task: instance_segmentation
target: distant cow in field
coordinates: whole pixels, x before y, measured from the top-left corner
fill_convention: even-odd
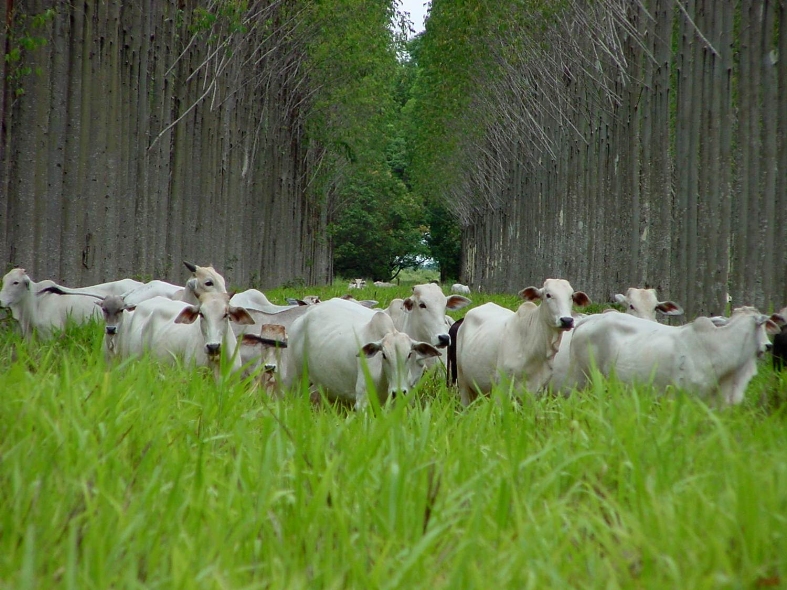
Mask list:
[[[454,283],[451,288],[451,292],[462,295],[470,295],[471,293],[469,286],[457,283]]]
[[[362,289],[366,287],[366,282],[364,279],[356,278],[357,279],[352,279],[348,285],[348,289]]]
[[[767,333],[777,333],[784,319],[777,315],[766,316],[749,306],[735,309],[730,318],[716,317],[712,318],[702,317],[682,326],[674,327],[619,313],[600,314],[583,319],[576,328],[572,339],[568,385],[580,388],[586,384],[594,366],[605,378],[614,374],[621,382],[649,384],[662,391],[671,386],[723,404],[737,404],[742,401],[747,384],[757,371],[757,358],[771,347]]]
[[[35,332],[42,338],[49,338],[57,331],[63,330],[69,320],[79,325],[99,316],[100,311],[95,304],[95,298],[79,294],[67,297],[44,291],[49,287],[57,286],[53,281],[47,280],[37,283],[33,281],[21,267],[8,272],[3,278],[2,290],[0,290],[0,306],[9,308],[14,318],[19,322],[23,336],[30,340]]]

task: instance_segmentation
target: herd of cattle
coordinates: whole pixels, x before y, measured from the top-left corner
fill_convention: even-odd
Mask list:
[[[183,287],[162,281],[142,282],[126,279],[80,288],[67,288],[50,281],[34,282],[21,267],[12,270],[3,277],[0,306],[10,308],[25,337],[50,337],[70,321],[79,323],[102,316],[105,323],[103,347],[107,360],[135,358],[147,353],[162,360],[210,367],[219,379],[223,357],[231,370],[259,375],[267,388],[291,391],[302,384],[321,388],[332,399],[348,401],[360,410],[367,405],[367,391],[375,391],[380,401],[410,392],[430,365],[446,363],[449,381],[455,380],[464,406],[501,383],[537,394],[550,390],[565,393],[585,386],[595,370],[628,383],[651,383],[656,389],[680,388],[718,404],[740,404],[749,380],[756,374],[758,358],[771,347],[770,333],[778,350],[787,339],[780,329],[786,322],[782,314],[765,315],[750,307],[737,307],[729,317],[700,317],[679,327],[657,323],[656,314],[681,315],[681,307],[670,301],[659,302],[653,289],[631,289],[615,298],[626,310],[584,316],[572,310],[590,303],[589,297],[562,279],[547,279],[541,287],[528,287],[518,294],[525,300],[515,312],[491,302],[472,308],[457,322],[445,314],[471,304],[468,287],[456,284],[448,297],[436,283],[417,285],[407,299],[394,299],[385,310],[374,310],[375,301],[357,301],[350,295],[321,302],[316,296],[276,306],[255,288],[229,295],[224,278],[214,269],[186,263],[192,276]],[[784,354],[774,349],[774,361],[781,364]],[[350,288],[362,288],[360,280],[350,283]]]

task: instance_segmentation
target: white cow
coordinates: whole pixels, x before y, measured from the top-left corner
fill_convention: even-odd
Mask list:
[[[229,360],[232,370],[239,370],[241,366],[240,355],[236,354],[237,341],[230,327],[230,321],[249,325],[254,321],[245,309],[230,305],[228,293],[204,293],[196,306],[160,297],[148,300],[139,304],[131,318],[129,329],[124,331],[120,339],[122,352],[134,356],[145,350],[161,360],[170,361],[180,357],[186,364],[211,367],[218,379],[220,375],[220,361],[222,354]],[[245,339],[261,340],[253,335],[245,335]]]
[[[439,351],[428,343],[415,341],[407,335],[396,330],[390,317],[382,311],[375,311],[345,300],[335,298],[317,305],[309,307],[307,313],[293,323],[288,336],[289,347],[284,362],[283,380],[286,388],[291,389],[300,381],[305,371],[312,384],[323,388],[332,399],[354,402],[357,411],[367,406],[367,382],[364,365],[368,371],[369,379],[381,402],[400,393],[407,394],[415,385],[423,373],[425,360],[439,355]]]
[[[184,261],[184,265],[192,272],[192,276],[187,282],[183,292],[176,295],[172,298],[181,300],[192,305],[198,305],[200,297],[205,293],[227,293],[224,277],[220,274],[211,266],[203,267]]]
[[[462,284],[456,283],[451,286],[451,292],[462,295],[470,295],[471,291],[469,287]]]
[[[428,342],[439,348],[446,348],[450,342],[448,331],[450,324],[446,315],[447,310],[459,310],[471,303],[470,299],[460,295],[453,295],[446,297],[438,285],[430,283],[413,286],[413,295],[405,299],[393,299],[385,311],[390,315],[397,330],[407,333],[414,340]]]
[[[295,305],[274,313],[266,312],[246,307],[253,320],[253,324],[242,324],[232,323],[232,329],[236,336],[241,336],[247,334],[257,334],[264,335],[267,326],[278,326],[286,334],[290,329],[294,321],[306,313],[314,305]],[[247,373],[252,373],[262,365],[269,365],[267,370],[271,370],[279,363],[271,361],[273,357],[272,353],[266,353],[260,354],[259,344],[255,342],[242,342],[240,349],[241,363],[247,367]],[[279,360],[286,351],[277,351]]]
[[[655,289],[629,288],[625,295],[617,293],[614,297],[616,302],[624,306],[625,313],[648,320],[656,321],[656,312],[670,316],[682,315],[684,312],[680,305],[672,301],[658,301]]]
[[[261,352],[257,350],[253,359],[256,365],[263,368],[257,375],[258,384],[268,393],[273,395],[277,392],[279,369],[282,365],[282,354],[286,352],[288,340],[286,329],[283,325],[265,324],[260,327],[260,341],[253,343],[246,340],[241,340],[241,354],[243,359],[244,351],[253,347],[262,348]],[[249,373],[257,367],[251,366]],[[248,366],[244,360],[244,367]]]
[[[616,294],[614,299],[625,307],[624,313],[650,321],[657,321],[656,315],[657,311],[663,315],[676,316],[684,313],[680,305],[672,301],[658,301],[655,289],[628,288],[626,295]],[[570,331],[563,336],[558,352],[555,357],[553,365],[553,374],[550,385],[553,391],[558,392],[569,393],[565,386],[565,382],[569,368],[571,343],[574,331]],[[615,314],[616,310],[610,309],[604,311]],[[580,320],[579,315],[575,314],[575,321]]]
[[[99,298],[107,297],[112,295],[121,296],[125,293],[138,288],[144,285],[142,282],[127,278],[84,287],[73,288],[69,288],[58,285],[66,293],[71,294],[92,295]]]
[[[123,293],[122,297],[125,303],[131,306],[134,306],[147,299],[151,299],[155,297],[162,297],[179,300],[183,298],[185,287],[160,280],[152,280],[132,290]]]
[[[271,302],[264,293],[256,289],[249,289],[232,295],[231,305],[241,306],[250,310],[256,310],[268,313],[275,313],[296,308],[302,305],[297,303],[290,305],[278,305]]]
[[[121,296],[111,295],[96,302],[102,312],[105,322],[104,336],[102,344],[105,360],[109,362],[118,357],[118,334],[123,332],[127,324],[130,323],[130,317],[136,307],[128,305]]]
[[[737,404],[742,401],[747,384],[757,371],[756,360],[771,346],[767,335],[778,332],[783,319],[776,314],[769,317],[750,307],[742,307],[735,310],[730,318],[714,318],[700,317],[690,323],[677,327],[665,325],[624,314],[600,314],[586,318],[576,327],[571,348],[571,365],[569,373],[569,384],[582,388],[587,382],[594,366],[607,378],[614,373],[624,383],[650,383],[661,392],[671,386],[693,393],[702,398],[729,404]]]
[[[0,290],[0,306],[10,308],[13,316],[19,323],[24,337],[30,340],[35,332],[42,338],[50,338],[54,332],[65,328],[69,320],[81,324],[100,316],[100,311],[95,304],[95,298],[82,295],[63,297],[55,293],[41,292],[48,287],[54,287],[56,283],[48,280],[36,283],[28,276],[24,269],[18,268],[12,270],[4,276],[2,290]]]
[[[366,287],[366,282],[364,279],[356,278],[357,279],[352,279],[348,285],[348,289],[361,289]]]
[[[590,300],[584,292],[574,290],[568,281],[561,279],[547,279],[542,288],[529,287],[518,293],[526,301],[514,312],[493,303],[488,303],[470,310],[466,315],[457,335],[456,355],[458,385],[462,403],[466,406],[472,401],[477,393],[487,394],[503,378],[511,380],[515,384],[523,383],[534,394],[542,392],[552,376],[552,363],[564,333],[573,327],[572,303],[581,306],[589,305]],[[541,304],[537,307],[532,300],[541,299]]]

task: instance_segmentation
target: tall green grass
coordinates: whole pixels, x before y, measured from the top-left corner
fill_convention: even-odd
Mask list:
[[[504,390],[463,410],[438,373],[428,375],[412,401],[358,414],[343,408],[312,405],[305,393],[274,401],[250,381],[230,376],[217,384],[211,373],[158,365],[148,358],[107,368],[101,356],[98,326],[73,329],[52,342],[27,344],[8,332],[0,335],[0,588],[757,588],[787,585],[787,433],[782,379],[764,366],[742,406],[716,411],[688,395],[663,396],[599,380],[589,390],[566,399],[526,397],[516,404]]]

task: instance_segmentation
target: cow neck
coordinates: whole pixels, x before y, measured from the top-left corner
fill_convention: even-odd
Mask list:
[[[32,338],[32,329],[33,319],[38,313],[36,304],[38,295],[36,291],[38,284],[30,280],[29,286],[26,294],[20,301],[9,306],[12,312],[12,316],[19,322],[24,337],[28,338]]]
[[[543,347],[545,358],[552,359],[557,352],[563,332],[550,326],[551,317],[545,304],[529,306],[525,302],[518,309],[513,318],[515,324],[511,326],[516,336],[511,341],[516,342],[518,347],[529,349],[535,352]],[[529,309],[522,309],[526,304]]]
[[[707,356],[717,380],[720,380],[745,366],[749,361],[755,362],[756,353],[754,349],[756,345],[755,332],[752,328],[753,316],[740,314],[731,318],[726,325],[707,329],[695,330],[695,334]]]

